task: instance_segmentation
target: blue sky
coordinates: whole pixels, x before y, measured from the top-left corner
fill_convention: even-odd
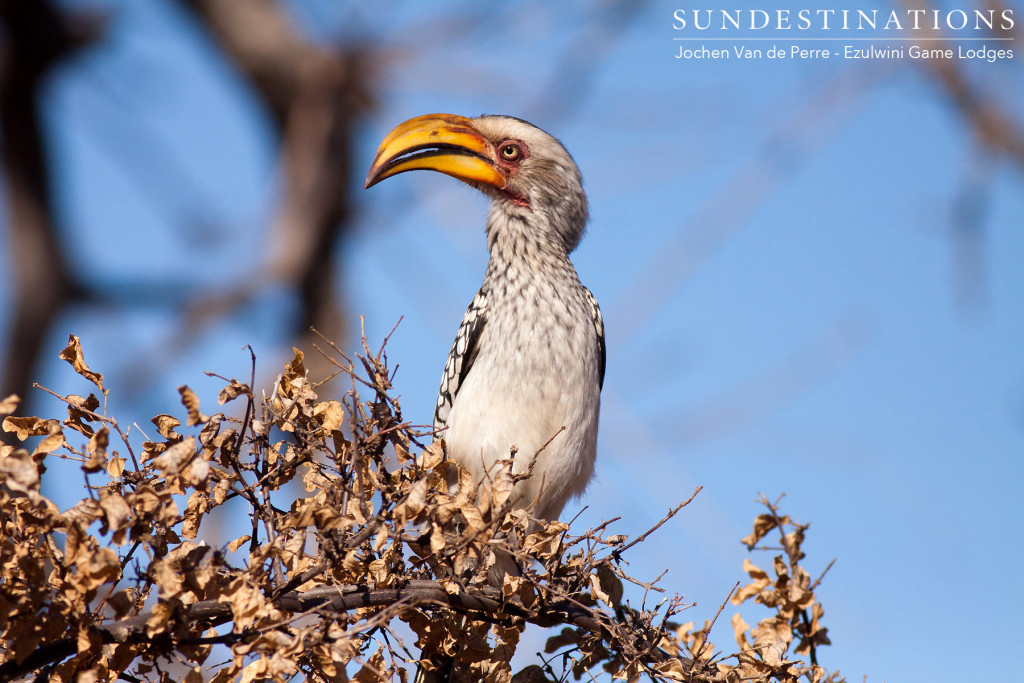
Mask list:
[[[834,646],[819,653],[822,663],[858,681],[961,680],[948,658],[951,649],[969,654],[973,679],[997,677],[1024,604],[1019,582],[1024,458],[1024,184],[1020,167],[981,158],[963,120],[918,66],[907,62],[676,60],[671,2],[650,2],[632,18],[592,32],[594,4],[519,4],[465,34],[444,33],[476,5],[457,2],[399,8],[385,16],[376,4],[291,2],[297,19],[320,40],[383,40],[389,56],[360,142],[367,167],[382,135],[405,118],[428,112],[507,113],[530,119],[564,141],[583,171],[593,219],[574,260],[581,277],[602,303],[609,337],[597,477],[584,499],[583,525],[621,514],[620,533],[641,533],[699,484],[706,488],[694,503],[632,556],[633,574],[650,578],[671,567],[662,585],[696,602],[692,619],[710,618],[740,573],[757,494],[785,495],[784,511],[812,524],[807,547],[811,572],[838,558],[819,593]],[[277,175],[268,122],[245,87],[186,16],[165,1],[104,3],[112,11],[111,40],[61,72],[44,97],[64,233],[77,265],[115,288],[137,281],[220,289],[258,255],[273,210]],[[427,173],[402,175],[358,195],[357,233],[344,252],[346,297],[351,315],[365,314],[369,338],[378,341],[405,316],[388,349],[407,418],[428,423],[447,348],[486,265],[483,198],[448,177]],[[271,369],[290,345],[277,323],[291,314],[294,300],[286,291],[267,291],[255,305],[207,333],[145,392],[120,406],[150,414],[174,408],[178,383],[215,392],[201,370],[248,376],[247,342]],[[91,365],[128,383],[121,359],[157,357],[177,319],[173,312],[88,309],[59,320],[51,339],[53,359],[70,331],[81,335]],[[954,209],[972,177],[979,177],[984,205],[976,278],[965,278]],[[970,67],[1024,126],[1020,57]],[[67,369],[54,362],[39,370],[41,381],[60,392],[77,390]],[[730,606],[711,639],[731,652]]]

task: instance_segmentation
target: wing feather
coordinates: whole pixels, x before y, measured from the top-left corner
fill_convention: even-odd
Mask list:
[[[448,417],[459,388],[467,376],[478,353],[481,335],[486,323],[487,313],[487,295],[485,290],[481,288],[466,310],[447,359],[439,390],[434,417],[434,429],[438,430],[447,426]]]
[[[599,388],[603,388],[606,364],[606,347],[603,317],[596,299],[589,289],[583,287],[584,291],[591,308],[591,316],[596,332],[599,355],[598,378]]]

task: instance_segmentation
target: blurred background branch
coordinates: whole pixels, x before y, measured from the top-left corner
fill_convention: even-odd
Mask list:
[[[9,325],[9,337],[4,355],[2,395],[27,396],[43,342],[51,324],[65,306],[82,296],[83,288],[77,281],[61,238],[56,219],[47,145],[40,116],[38,95],[43,84],[53,68],[99,38],[99,24],[65,13],[46,0],[28,3],[8,0],[0,4],[0,19],[4,32],[4,49],[0,64],[0,134],[3,138],[2,153],[5,188],[8,272],[10,279],[12,310]]]

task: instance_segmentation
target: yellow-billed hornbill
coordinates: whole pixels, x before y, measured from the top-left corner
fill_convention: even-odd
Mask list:
[[[422,169],[443,172],[473,186],[491,198],[486,230],[490,259],[481,288],[466,311],[447,360],[436,405],[434,425],[446,441],[449,454],[483,484],[489,467],[516,448],[513,471],[524,472],[536,455],[532,477],[517,484],[513,497],[520,507],[535,502],[534,517],[556,519],[569,499],[582,493],[593,475],[601,388],[605,369],[605,347],[602,317],[594,296],[579,280],[569,256],[582,238],[589,213],[578,167],[559,141],[526,121],[506,116],[461,117],[442,113],[416,117],[397,126],[383,139],[366,179],[366,188],[401,172]]]

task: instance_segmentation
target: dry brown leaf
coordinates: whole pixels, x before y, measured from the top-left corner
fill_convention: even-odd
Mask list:
[[[623,595],[623,583],[608,564],[602,564],[598,567],[597,574],[601,588],[607,599],[601,598],[611,607],[620,607]]]
[[[198,533],[201,522],[204,514],[209,510],[210,502],[206,493],[202,491],[194,491],[189,497],[186,506],[182,528],[182,537],[189,539],[195,539]]]
[[[395,508],[394,513],[399,522],[403,526],[412,521],[417,520],[420,514],[426,508],[426,499],[428,488],[428,482],[426,478],[422,478],[415,481],[406,496]]]
[[[24,449],[15,449],[0,457],[0,483],[6,489],[16,494],[33,497],[38,496],[40,483],[40,465]]]
[[[190,427],[205,423],[211,418],[199,411],[199,400],[195,393],[185,385],[181,385],[178,389],[183,406],[187,409],[188,415],[186,425]]]
[[[555,521],[539,524],[533,533],[528,534],[523,544],[523,550],[529,554],[542,558],[552,556],[560,551],[562,547],[562,540],[564,533],[568,528],[567,524]],[[606,564],[601,566],[607,568]],[[621,584],[619,586],[621,592]]]
[[[430,534],[430,549],[432,554],[436,555],[445,547],[446,543],[441,527],[437,523],[432,523],[432,531]]]
[[[743,570],[754,579],[754,582],[738,589],[733,595],[729,602],[735,605],[739,605],[750,598],[759,594],[768,586],[772,583],[766,572],[755,565],[746,557],[744,560]]]
[[[175,444],[170,447],[154,460],[153,465],[160,470],[164,476],[175,475],[179,474],[184,466],[195,454],[195,448],[196,442],[195,437],[190,436],[183,441]]]
[[[324,430],[329,433],[339,429],[345,423],[345,413],[342,405],[339,401],[332,400],[315,404],[312,415],[321,425]]]
[[[93,434],[87,445],[88,460],[82,466],[83,470],[89,473],[94,473],[106,468],[107,464],[107,447],[109,444],[109,430],[105,425]]]
[[[98,501],[90,497],[82,500],[61,514],[61,520],[68,525],[67,534],[67,544],[65,548],[66,562],[71,563],[76,555],[71,550],[80,539],[84,543],[86,539],[85,529],[93,523],[103,517],[103,512]]]
[[[223,405],[239,396],[252,394],[249,386],[232,379],[229,384],[222,389],[218,395],[218,401],[219,405]]]
[[[440,439],[428,445],[417,458],[417,462],[420,468],[426,471],[430,471],[441,465],[445,458],[445,447],[444,440]]]
[[[84,591],[93,591],[102,584],[120,579],[121,573],[119,557],[116,552],[109,548],[95,548],[84,554],[80,552],[74,561],[79,571],[79,582]]]
[[[742,617],[739,613],[735,613],[731,619],[731,624],[734,631],[734,635],[737,645],[741,651],[750,649],[750,645],[747,639],[747,632],[749,629],[749,625]]]
[[[151,422],[156,426],[159,434],[169,441],[179,441],[182,437],[178,432],[174,431],[176,427],[180,426],[180,420],[172,416],[166,414],[162,414],[152,418]]]
[[[8,416],[3,421],[3,431],[16,433],[18,439],[22,441],[27,440],[30,436],[47,435],[54,435],[60,432],[60,421],[53,419],[43,419],[36,417],[22,417]]]
[[[188,464],[183,474],[184,478],[190,486],[197,488],[204,484],[209,479],[211,471],[209,463],[201,457],[194,457]]]
[[[124,472],[126,460],[115,452],[114,452],[113,456],[108,460],[107,471],[110,477],[114,479],[121,477]]]
[[[20,398],[16,394],[11,394],[0,401],[0,416],[5,416],[13,414],[16,410],[20,402]]]
[[[385,672],[383,653],[382,647],[368,659],[364,665],[351,679],[353,683],[379,683],[388,679]]]
[[[104,524],[105,528],[102,533],[106,533],[106,529],[114,530],[118,530],[126,527],[128,522],[132,515],[131,509],[123,497],[118,493],[109,489],[102,489],[99,493],[99,505],[103,512],[104,516]]]
[[[251,535],[244,535],[232,541],[228,546],[229,551],[233,553],[237,551],[239,547],[251,540]]]
[[[492,511],[498,511],[511,497],[513,492],[515,481],[512,474],[512,460],[506,460],[504,461],[499,461],[499,465],[491,469],[491,478],[489,488],[490,497],[489,500],[489,509]]]
[[[93,394],[83,397],[74,394],[64,397],[67,402],[68,417],[64,424],[70,428],[89,437],[95,432],[91,423],[95,422],[97,418],[97,411],[100,406],[99,399]]]
[[[229,603],[232,612],[235,631],[238,632],[254,623],[255,621],[271,614],[271,606],[261,591],[245,579],[240,577],[229,584],[219,601]]]
[[[58,433],[47,436],[41,440],[33,451],[33,456],[36,457],[52,453],[66,444],[63,433]]]
[[[654,667],[654,671],[668,680],[685,681],[692,678],[680,660],[676,658],[672,658],[658,664]]]
[[[83,627],[78,630],[76,642],[77,646],[77,650],[79,654],[98,651],[102,646],[102,639],[99,634],[87,628]],[[97,677],[94,672],[86,671],[78,674],[77,681],[96,681]]]
[[[748,546],[748,548],[752,548],[768,533],[775,528],[776,524],[774,516],[770,514],[759,514],[755,520],[752,533],[741,540],[742,543]]]
[[[70,335],[68,345],[64,350],[62,350],[59,357],[71,364],[76,372],[97,386],[101,392],[105,392],[102,382],[103,376],[99,373],[92,371],[85,362],[79,338],[74,335]]]

